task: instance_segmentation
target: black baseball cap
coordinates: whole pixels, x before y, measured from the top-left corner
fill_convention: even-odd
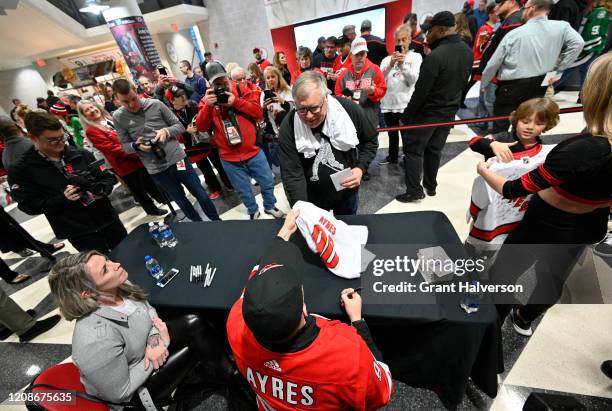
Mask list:
[[[258,270],[247,283],[243,299],[242,312],[245,323],[260,343],[264,344],[273,344],[286,341],[297,329],[301,320],[304,301],[302,282],[304,267],[304,262],[299,248],[290,242],[277,240],[260,261]]]
[[[427,31],[435,26],[449,27],[453,27],[456,23],[454,15],[449,11],[442,11],[435,14],[432,19],[430,23],[425,23],[421,26],[422,30]]]

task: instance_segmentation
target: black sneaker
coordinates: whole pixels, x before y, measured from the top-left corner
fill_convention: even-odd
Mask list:
[[[429,196],[433,196],[432,197],[436,195],[436,191],[434,190],[426,190],[426,194]]]
[[[601,365],[601,370],[608,378],[612,379],[612,360],[606,360],[608,361],[604,361]]]
[[[599,243],[594,246],[593,251],[596,255],[603,257],[612,257],[612,233],[608,233],[608,235]]]
[[[253,214],[249,214],[250,218],[250,220],[254,220],[259,219],[261,215],[260,211],[257,211],[257,212]]]
[[[20,342],[28,342],[51,329],[60,321],[61,317],[58,315],[54,315],[46,319],[37,321],[35,325],[19,337]]]
[[[0,326],[0,341],[3,341],[9,337],[13,333],[12,330],[8,329],[8,328],[1,325]],[[36,314],[35,310],[31,309],[26,311],[27,314],[34,318],[35,318]]]
[[[517,308],[513,306],[511,313],[511,318],[515,331],[519,334],[528,337],[532,335],[533,331],[531,327],[531,321],[526,321],[521,318],[517,313]]]
[[[425,195],[422,193],[416,194],[408,193],[405,193],[398,195],[394,198],[399,202],[406,203],[415,202],[421,200],[425,198]]]
[[[387,157],[379,162],[379,165],[396,164],[398,163],[398,159],[393,159],[388,156]]]

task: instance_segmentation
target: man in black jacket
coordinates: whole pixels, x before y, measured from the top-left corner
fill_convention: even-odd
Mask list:
[[[363,176],[376,154],[378,146],[378,134],[372,122],[368,120],[360,107],[348,99],[342,98],[337,99],[328,94],[326,81],[322,75],[314,71],[303,72],[292,88],[296,108],[285,117],[280,129],[279,136],[281,176],[286,195],[291,205],[300,200],[310,202],[321,208],[334,211],[337,215],[356,214],[358,207],[358,190]],[[337,187],[332,180],[338,178],[341,187]]]
[[[454,15],[447,10],[434,15],[426,38],[432,51],[422,63],[414,93],[402,116],[402,124],[422,124],[452,121],[460,105],[463,88],[467,85],[473,61],[472,50],[456,35]],[[397,196],[396,199],[401,202],[412,202],[425,198],[421,184],[421,173],[423,173],[423,185],[429,196],[435,195],[437,183],[436,179],[442,151],[450,130],[450,126],[438,126],[412,130],[402,133],[406,186],[406,192]]]
[[[571,25],[574,30],[579,31],[584,11],[587,1],[585,0],[558,0],[552,8],[548,16],[550,20],[566,21]]]
[[[368,50],[368,59],[380,67],[382,61],[388,54],[385,41],[379,37],[375,36],[371,34],[372,28],[372,24],[370,20],[364,20],[361,24],[361,37],[365,39],[367,44]]]
[[[13,166],[9,174],[9,181],[14,199],[18,202],[18,208],[30,215],[44,214],[57,238],[67,238],[78,251],[94,249],[107,254],[128,234],[108,198],[117,179],[108,171],[103,171],[98,167],[90,166],[95,160],[92,154],[84,150],[74,148],[65,144],[62,126],[55,117],[47,113],[32,112],[25,117],[25,125],[35,145],[24,153],[19,163]]]

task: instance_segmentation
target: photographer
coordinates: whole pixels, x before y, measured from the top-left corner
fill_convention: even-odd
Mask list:
[[[202,219],[184,193],[182,185],[197,199],[204,212],[210,220],[220,220],[217,211],[208,194],[201,184],[189,160],[177,140],[177,136],[186,130],[169,108],[161,102],[154,99],[139,99],[133,86],[126,79],[118,79],[113,85],[113,89],[122,106],[113,115],[113,122],[125,153],[137,153],[154,181],[166,191],[191,221],[202,221]]]
[[[264,134],[263,148],[270,165],[280,166],[278,158],[278,136],[280,124],[293,105],[293,97],[290,89],[283,78],[279,70],[273,66],[268,66],[264,71],[266,83],[266,89],[260,95],[260,102],[264,110],[265,129]]]
[[[91,165],[95,158],[90,153],[64,144],[63,131],[59,120],[47,113],[31,112],[26,115],[25,122],[30,137],[35,145],[24,153],[20,162],[12,167],[9,178],[13,196],[21,210],[30,215],[44,214],[52,228],[56,238],[67,238],[78,251],[96,249],[101,252],[109,252],[128,234],[108,198],[116,181],[115,177],[109,172]]]
[[[214,166],[227,189],[233,192],[233,187],[224,170],[220,159],[218,149],[212,141],[209,133],[205,132],[201,133],[197,131],[195,124],[195,119],[198,113],[198,109],[196,103],[192,100],[188,100],[185,92],[175,87],[166,90],[166,99],[171,102],[174,113],[186,129],[186,132],[179,136],[179,141],[186,145],[187,150],[193,149],[195,152],[188,155],[191,162],[196,164],[203,174],[205,182],[210,191],[210,198],[214,200],[219,197],[222,187],[213,169]]]
[[[274,195],[274,181],[273,176],[264,154],[256,144],[256,122],[262,118],[263,112],[258,100],[258,95],[240,84],[230,81],[225,70],[221,64],[213,62],[206,65],[206,73],[212,85],[207,91],[199,106],[200,110],[196,121],[197,131],[209,131],[212,127],[214,131],[214,140],[218,147],[223,166],[229,178],[247,209],[251,220],[259,218],[260,212],[251,188],[251,178],[255,179],[260,186],[264,204],[264,212],[277,218],[281,218],[285,216],[276,206],[276,199]]]

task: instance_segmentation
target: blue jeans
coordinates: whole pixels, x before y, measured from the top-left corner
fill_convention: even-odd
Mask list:
[[[580,88],[582,88],[588,69],[592,63],[600,55],[595,53],[591,58],[581,65],[567,69],[563,73],[561,77],[554,85],[554,89],[561,88],[568,81],[572,74],[575,70],[579,70],[580,76]]]
[[[164,171],[151,176],[168,194],[178,205],[187,217],[193,221],[202,221],[202,219],[186,196],[183,190],[182,185],[196,198],[207,217],[211,220],[220,220],[218,213],[208,194],[201,184],[197,175],[187,157],[185,159],[186,170],[178,170],[176,164],[174,164]]]
[[[494,83],[489,83],[485,88],[484,92],[480,90],[479,97],[479,104],[478,102],[476,117],[486,117],[493,116],[494,112],[493,108],[495,100],[495,93],[498,86]]]
[[[254,178],[260,186],[265,210],[271,210],[275,208],[276,203],[276,199],[274,195],[274,180],[272,172],[264,154],[261,149],[258,154],[248,160],[240,162],[231,162],[222,160],[223,166],[233,186],[238,193],[249,214],[254,214],[259,210],[255,198],[251,189],[251,178]]]

